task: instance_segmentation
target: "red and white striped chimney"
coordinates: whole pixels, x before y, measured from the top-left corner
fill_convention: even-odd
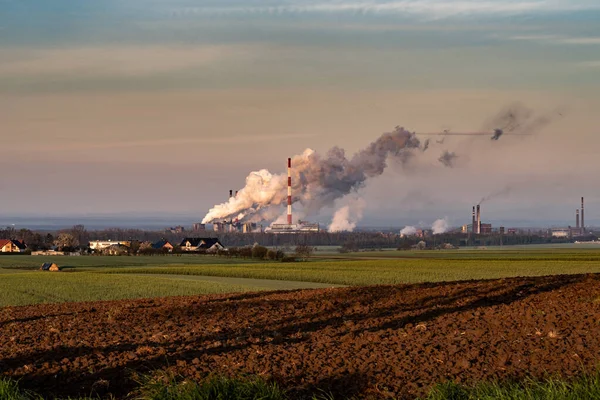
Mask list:
[[[291,177],[291,158],[288,158],[288,189],[287,210],[287,221],[288,225],[292,225],[292,206]]]

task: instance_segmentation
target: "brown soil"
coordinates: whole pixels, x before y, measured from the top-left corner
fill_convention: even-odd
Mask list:
[[[165,369],[199,380],[211,372],[255,374],[273,378],[297,397],[322,389],[344,396],[351,395],[386,397],[393,394],[406,399],[421,395],[434,383],[450,379],[461,382],[543,376],[558,373],[567,378],[585,370],[594,371],[600,360],[600,275],[576,275],[449,283],[311,290],[196,297],[188,297],[0,308],[0,371],[5,375],[20,379],[22,387],[50,395],[88,395],[92,390],[122,398],[135,387],[134,373]]]

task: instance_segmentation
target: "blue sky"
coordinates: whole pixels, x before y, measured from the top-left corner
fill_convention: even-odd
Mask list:
[[[21,161],[29,164],[15,173],[18,179],[0,178],[0,189],[7,190],[8,214],[119,212],[125,210],[202,215],[231,187],[240,187],[249,171],[266,167],[278,172],[282,159],[307,147],[324,152],[333,145],[342,145],[350,154],[397,124],[413,130],[481,129],[487,119],[508,103],[520,101],[541,112],[558,106],[571,108],[568,119],[548,127],[546,139],[524,143],[499,143],[451,141],[452,150],[464,151],[462,170],[435,172],[417,178],[408,171],[391,171],[366,186],[363,196],[368,200],[364,222],[386,220],[390,212],[398,222],[444,216],[458,222],[476,197],[498,185],[531,175],[531,186],[492,207],[496,219],[515,219],[512,210],[537,221],[560,212],[571,217],[573,205],[564,200],[573,193],[582,193],[600,209],[600,192],[589,184],[600,123],[596,110],[600,103],[600,3],[596,1],[539,0],[521,1],[480,0],[298,1],[85,0],[0,0],[0,115],[4,126],[1,134],[22,139],[0,147],[0,163],[9,166]],[[182,170],[213,171],[195,189],[179,179]],[[383,191],[401,181],[396,197],[410,199],[390,207],[382,198]],[[31,197],[40,188],[54,192],[53,200],[40,204]],[[157,193],[147,188],[154,177],[166,182],[167,193]],[[561,190],[551,183],[559,176],[572,176]],[[475,179],[489,177],[478,188],[464,183],[465,177]],[[124,170],[129,171],[127,184],[113,178]],[[532,214],[542,198],[548,211]],[[57,176],[80,182],[76,190]],[[120,196],[105,195],[106,187],[115,187]],[[453,183],[441,196],[439,190],[443,182]],[[186,195],[174,202],[172,192]]]

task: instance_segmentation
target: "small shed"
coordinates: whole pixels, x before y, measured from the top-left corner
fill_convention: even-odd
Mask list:
[[[55,272],[60,271],[60,267],[55,263],[44,263],[40,269],[43,271],[48,271]]]

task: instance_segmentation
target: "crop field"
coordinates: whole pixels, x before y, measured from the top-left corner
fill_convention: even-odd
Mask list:
[[[69,302],[141,298],[218,293],[242,292],[261,289],[262,288],[243,285],[235,285],[217,282],[203,281],[176,281],[157,277],[133,276],[101,275],[86,273],[44,273],[35,271],[1,275],[0,282],[0,307],[44,303]]]
[[[327,395],[322,399],[480,399],[541,399],[590,398],[600,392],[598,378],[583,384],[577,380],[600,367],[600,275],[587,274],[477,281],[232,294],[41,305],[0,308],[0,374],[18,384],[22,390],[30,390],[52,398],[76,398],[82,396],[117,399],[142,398],[218,398],[185,396],[185,387],[167,389],[164,384],[154,385],[163,397],[132,397],[140,387],[140,375],[162,370],[164,376],[181,376],[181,384],[193,389],[190,382],[201,382],[212,376],[258,377],[277,384],[290,400],[311,399],[313,395]],[[555,379],[555,385],[531,386],[526,394],[497,396],[500,386],[477,387],[480,382],[533,382],[555,377],[574,383],[571,387]],[[102,275],[121,279],[128,275]]]
[[[544,259],[511,260],[483,259],[476,260],[472,259],[381,259],[317,261],[302,263],[269,263],[246,265],[192,265],[182,266],[172,265],[157,267],[108,269],[98,270],[99,273],[115,273],[119,274],[136,273],[237,277],[326,283],[348,285],[364,285],[451,281],[477,279],[492,279],[519,276],[535,276],[561,274],[593,273],[600,272],[600,258],[580,260],[566,259],[562,260]]]
[[[335,285],[363,286],[367,285],[493,279],[520,276],[538,276],[564,274],[600,273],[600,251],[591,249],[560,250],[503,251],[479,251],[365,252],[345,254],[346,259],[319,258],[297,263],[263,262],[207,256],[80,256],[76,257],[0,256],[0,307],[41,303],[127,299],[200,294],[327,287]],[[52,273],[37,271],[41,262],[54,261],[65,268],[63,273]]]
[[[162,265],[169,264],[173,265],[176,264],[184,265],[191,264],[225,264],[254,263],[257,261],[249,260],[240,260],[204,255],[178,255],[144,256],[29,256],[25,255],[13,256],[8,256],[2,255],[0,258],[0,269],[20,268],[31,269],[38,269],[43,263],[52,262],[68,269],[75,268],[125,267]]]

